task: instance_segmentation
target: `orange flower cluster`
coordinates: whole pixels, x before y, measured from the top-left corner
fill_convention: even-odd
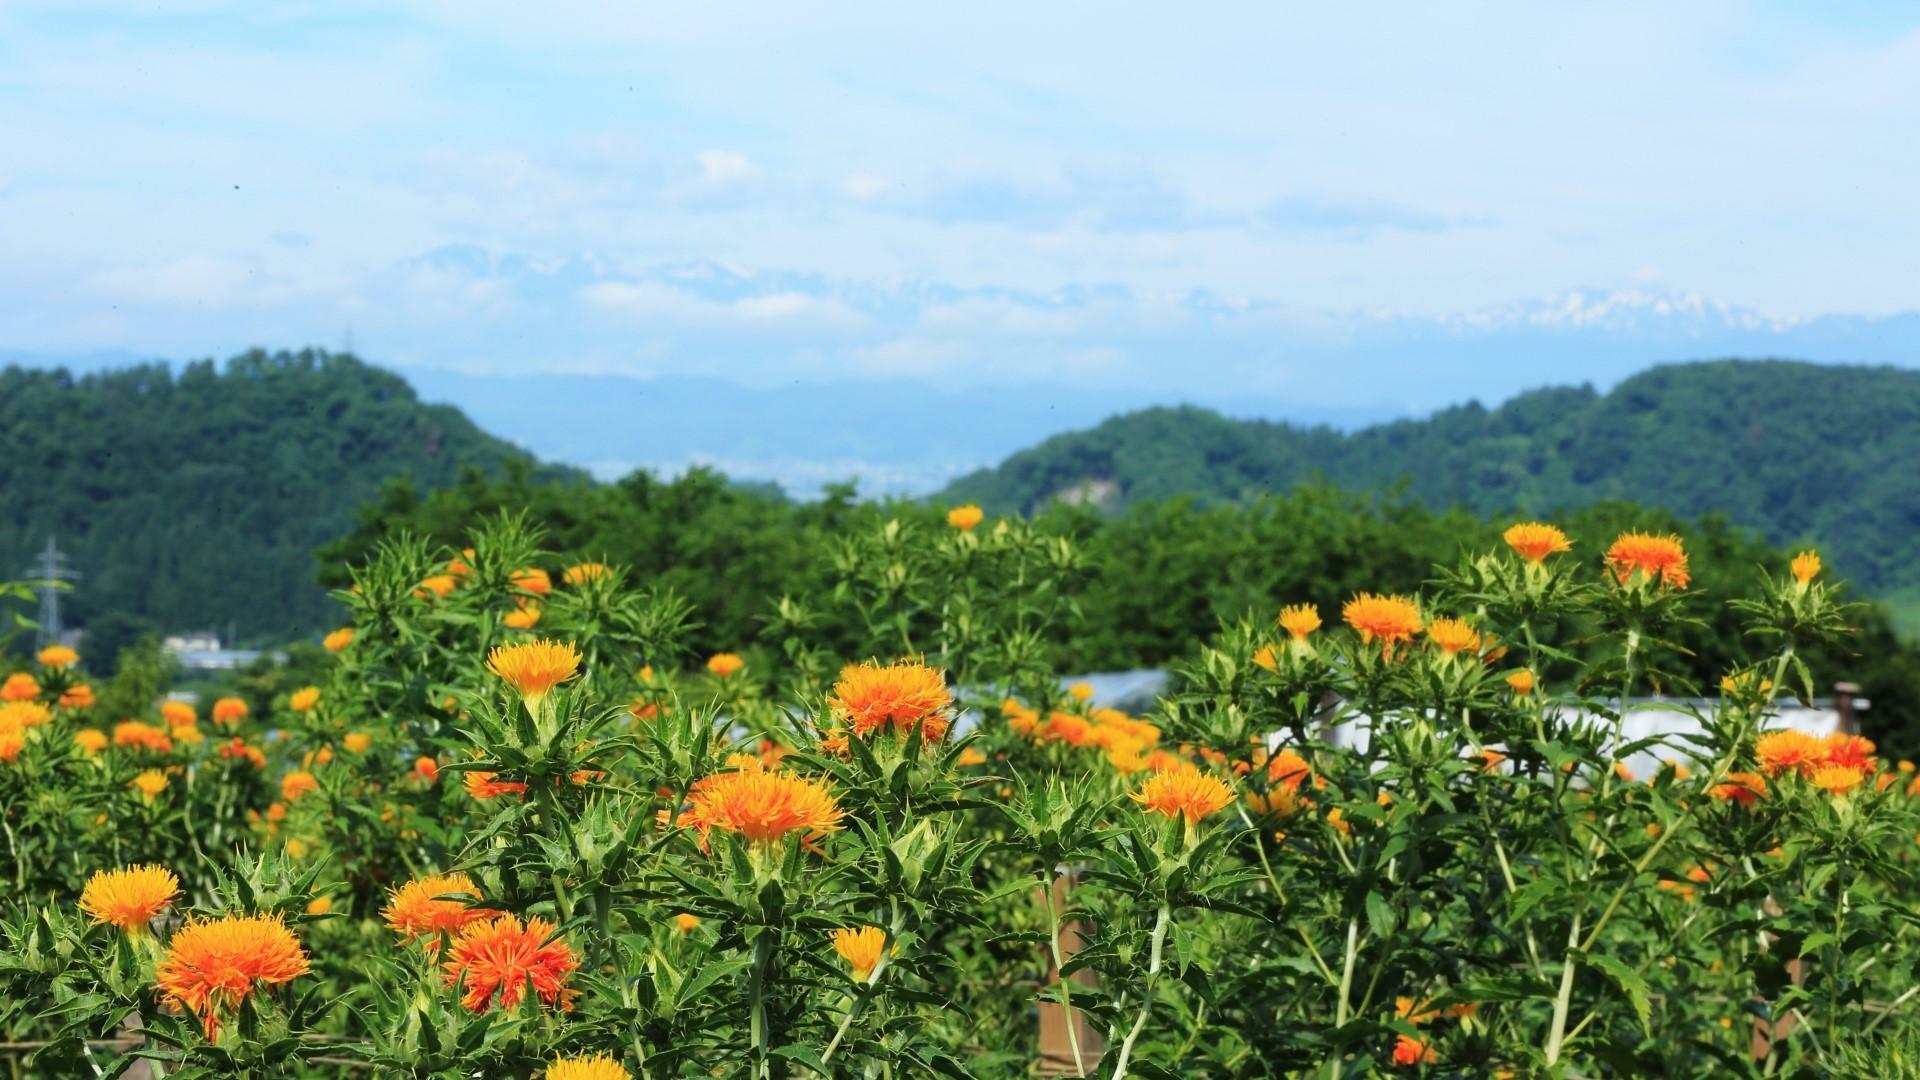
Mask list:
[[[918,727],[925,741],[936,741],[944,737],[951,721],[952,694],[947,686],[944,672],[919,662],[904,660],[890,665],[861,664],[845,666],[828,702],[836,717],[848,725],[854,735],[865,739],[886,728],[905,735]]]
[[[1836,732],[1822,738],[1791,729],[1765,733],[1755,744],[1755,760],[1768,777],[1794,773],[1833,793],[1851,790],[1878,769],[1874,742],[1859,736]]]
[[[574,677],[583,658],[574,645],[542,640],[497,646],[489,655],[486,664],[487,669],[504,681],[530,704],[540,701],[557,685]]]
[[[1190,767],[1159,772],[1149,778],[1139,791],[1129,796],[1147,811],[1173,818],[1182,818],[1190,826],[1231,804],[1235,798],[1231,787],[1217,778]]]
[[[883,957],[887,939],[885,932],[878,927],[868,926],[855,929],[840,929],[833,932],[831,940],[836,951],[849,965],[853,979],[857,982],[865,982]]]
[[[7,677],[4,683],[0,683],[0,701],[33,701],[39,696],[40,686],[33,676],[26,672],[18,672]]]
[[[386,924],[400,935],[403,944],[425,938],[428,948],[438,948],[440,935],[457,935],[475,922],[494,917],[502,913],[478,906],[481,892],[467,874],[456,872],[415,879],[390,892],[388,906],[381,912]]]
[[[727,678],[738,672],[745,666],[745,661],[737,654],[724,652],[715,654],[709,658],[706,666],[711,673],[720,678]]]
[[[258,768],[264,769],[268,765],[263,751],[256,747],[249,745],[236,735],[220,749],[220,756],[224,759],[246,759]]]
[[[37,654],[38,661],[43,667],[62,669],[76,665],[80,658],[78,653],[68,646],[56,644],[44,647]]]
[[[568,567],[563,571],[562,579],[565,584],[576,587],[592,581],[598,581],[603,579],[611,572],[605,564],[594,562],[587,562]]]
[[[1504,532],[1503,538],[1508,547],[1528,563],[1542,563],[1549,555],[1571,551],[1571,545],[1565,534],[1558,528],[1549,524],[1529,522],[1513,525]]]
[[[631,1080],[631,1074],[610,1055],[603,1054],[596,1056],[557,1059],[548,1065],[544,1073],[544,1080]]]
[[[1606,561],[1622,584],[1628,583],[1637,572],[1649,581],[1658,580],[1662,585],[1685,589],[1690,582],[1688,560],[1681,538],[1676,535],[1653,535],[1630,530],[1618,537],[1606,553]]]
[[[971,504],[950,509],[945,518],[949,525],[963,532],[970,532],[984,520],[984,513],[981,507]]]
[[[831,788],[822,780],[769,769],[757,758],[739,754],[729,762],[736,768],[697,780],[689,792],[689,804],[680,816],[680,821],[698,830],[703,844],[713,828],[734,833],[757,845],[773,845],[795,831],[809,837],[839,830],[844,814]]]
[[[1363,592],[1345,602],[1342,609],[1343,620],[1358,633],[1365,644],[1379,640],[1387,648],[1396,643],[1407,643],[1424,628],[1417,603],[1411,598],[1398,595],[1385,596]]]
[[[144,934],[150,929],[150,921],[178,898],[180,890],[179,879],[170,871],[160,866],[131,866],[123,869],[97,872],[86,882],[77,906],[96,923],[112,925],[129,934]]]
[[[1767,796],[1768,789],[1765,777],[1759,773],[1749,772],[1729,772],[1723,782],[1710,789],[1710,796],[1723,801],[1734,801],[1743,806],[1751,806],[1759,800]]]
[[[127,720],[115,725],[113,732],[113,745],[117,747],[144,749],[162,753],[171,751],[173,744],[168,734],[160,729],[140,721]]]
[[[250,710],[246,701],[236,697],[226,697],[217,700],[211,708],[211,718],[216,724],[235,725],[248,717]]]
[[[1451,618],[1433,620],[1427,627],[1428,640],[1448,656],[1454,656],[1462,652],[1477,654],[1481,643],[1481,635],[1469,624],[1462,620]]]
[[[565,984],[579,963],[569,946],[554,936],[555,925],[536,916],[523,922],[513,914],[502,914],[467,925],[454,940],[442,968],[446,986],[461,990],[463,1006],[474,1013],[485,1012],[496,1002],[503,1011],[516,1009],[530,983],[539,1002],[547,1008],[570,1009],[578,992]]]
[[[208,1040],[217,1039],[220,1015],[233,1009],[256,990],[286,984],[310,969],[307,954],[278,916],[239,916],[230,914],[218,920],[192,922],[173,935],[157,971],[157,983],[166,998],[202,1018]]]

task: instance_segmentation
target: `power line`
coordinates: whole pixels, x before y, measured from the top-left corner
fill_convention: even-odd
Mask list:
[[[39,647],[60,642],[64,629],[59,602],[63,584],[78,580],[81,575],[67,563],[68,556],[57,548],[54,537],[50,535],[46,545],[35,564],[24,571],[34,579],[34,588],[39,597],[39,613],[37,637]]]

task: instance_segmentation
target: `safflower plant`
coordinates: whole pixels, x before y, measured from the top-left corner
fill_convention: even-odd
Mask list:
[[[599,558],[557,558],[517,516],[498,516],[450,551],[396,536],[353,572],[318,680],[256,699],[98,716],[81,655],[42,654],[0,694],[0,1024],[24,1075],[115,1075],[141,1060],[168,1076],[907,1077],[1053,1074],[1160,1077],[1897,1075],[1915,1059],[1917,777],[1863,738],[1783,728],[1780,703],[1814,692],[1806,650],[1845,637],[1849,610],[1811,551],[1739,602],[1751,658],[1711,687],[1675,676],[1673,630],[1700,616],[1681,536],[1570,537],[1548,523],[1518,522],[1497,550],[1466,553],[1418,593],[1363,592],[1327,605],[1281,596],[1201,642],[1148,713],[1125,713],[1053,668],[1088,568],[1071,535],[964,507],[940,522],[896,522],[842,539],[822,591],[766,599],[770,647],[694,651],[698,612]],[[1633,735],[1640,709],[1675,713],[1674,735]],[[857,639],[819,637],[827,611],[866,629]]]

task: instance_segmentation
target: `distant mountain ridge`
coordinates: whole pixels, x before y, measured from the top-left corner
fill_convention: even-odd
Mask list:
[[[1384,489],[1403,482],[1408,493],[1434,506],[1464,505],[1482,514],[1536,514],[1619,497],[1690,516],[1718,513],[1779,543],[1819,542],[1836,570],[1872,588],[1910,589],[1920,584],[1913,554],[1920,525],[1920,371],[1773,361],[1726,360],[1658,366],[1601,393],[1588,386],[1530,390],[1491,410],[1476,402],[1353,432],[1229,419],[1195,408],[1152,409],[1113,418],[1093,428],[1053,438],[949,485],[942,497],[1005,511],[1032,509],[1054,498],[1095,499],[1114,508],[1145,499],[1191,496],[1204,501],[1236,501],[1320,477],[1352,489]]]
[[[350,357],[315,351],[271,354],[255,351],[218,365],[205,361],[175,367],[156,363],[84,375],[58,370],[0,369],[0,579],[18,580],[50,535],[85,577],[66,599],[67,621],[97,629],[213,629],[241,642],[276,642],[312,632],[339,614],[316,581],[315,548],[345,532],[387,478],[404,475],[423,486],[447,487],[467,468],[542,470],[528,454],[482,431],[455,408],[422,403],[403,379]]]

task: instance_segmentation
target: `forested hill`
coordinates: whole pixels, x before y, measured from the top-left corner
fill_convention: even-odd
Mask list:
[[[1090,430],[1055,436],[991,469],[960,478],[944,494],[950,501],[975,501],[996,511],[1029,510],[1056,497],[1115,506],[1189,494],[1205,501],[1239,501],[1318,477],[1359,491],[1406,482],[1409,493],[1434,506],[1463,505],[1483,514],[1540,513],[1617,497],[1691,516],[1718,512],[1783,544],[1818,539],[1838,572],[1879,590],[1920,588],[1914,550],[1920,519],[1920,371],[1731,360],[1658,366],[1602,394],[1588,388],[1536,389],[1491,410],[1476,403],[1348,434],[1258,421],[1236,421],[1196,408],[1158,408],[1116,417]]]
[[[173,370],[158,364],[78,377],[61,370],[0,370],[0,580],[20,579],[51,534],[84,577],[62,612],[69,623],[85,625],[101,648],[143,630],[214,629],[245,642],[275,642],[310,633],[337,617],[337,608],[316,582],[315,549],[353,526],[354,514],[390,476],[408,475],[425,487],[451,485],[464,468],[535,467],[525,453],[479,430],[455,408],[421,403],[403,379],[347,356],[310,351],[288,354],[247,353],[218,366],[208,360]]]

